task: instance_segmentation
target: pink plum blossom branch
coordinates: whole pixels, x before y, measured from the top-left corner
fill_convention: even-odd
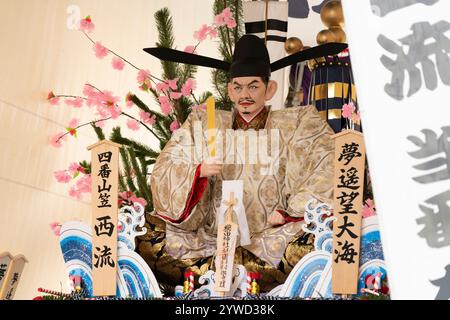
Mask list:
[[[78,126],[75,128],[72,129],[77,130],[80,128],[90,124],[94,124],[98,122],[106,121],[111,119],[113,117],[109,117],[104,119],[88,122]],[[57,143],[67,135],[70,134],[70,130],[59,137],[56,141],[56,143]],[[60,95],[62,96],[55,96],[58,97],[73,97],[71,96],[64,96]],[[78,98],[87,99],[83,97],[78,97],[74,96],[74,98]]]

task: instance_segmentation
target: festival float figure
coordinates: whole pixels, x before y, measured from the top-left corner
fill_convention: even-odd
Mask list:
[[[250,272],[258,272],[263,276],[260,281],[261,291],[266,292],[284,282],[289,273],[299,260],[313,249],[313,242],[302,229],[305,206],[312,198],[318,202],[331,204],[333,192],[333,156],[334,144],[331,137],[334,133],[326,121],[322,120],[314,106],[298,107],[274,111],[264,103],[272,98],[278,86],[270,77],[271,72],[305,60],[339,53],[347,47],[343,44],[328,44],[294,54],[271,64],[266,46],[262,40],[252,35],[245,35],[236,44],[232,63],[165,48],[149,48],[144,50],[162,60],[221,69],[229,72],[228,94],[234,105],[233,111],[216,110],[215,121],[218,136],[227,137],[231,135],[246,142],[247,157],[240,158],[234,144],[230,144],[228,139],[218,140],[217,146],[220,150],[224,141],[224,152],[213,159],[205,157],[202,151],[197,158],[192,150],[200,146],[203,151],[209,140],[203,135],[208,127],[207,111],[192,111],[180,130],[169,141],[158,158],[152,171],[151,184],[152,198],[155,210],[146,219],[153,221],[156,217],[165,221],[165,232],[160,228],[150,228],[145,236],[138,239],[137,250],[150,266],[160,282],[175,285],[181,283],[184,270],[189,269],[199,276],[214,267],[213,259],[216,252],[217,214],[221,205],[223,180],[242,180],[244,185],[243,202],[249,233],[249,244],[242,240],[245,235],[240,234],[235,255],[235,264],[241,264]],[[269,152],[270,163],[247,161],[252,155],[251,141],[265,141],[262,146],[258,144],[256,159],[260,159],[261,153]],[[251,140],[254,135],[259,137],[255,140]]]

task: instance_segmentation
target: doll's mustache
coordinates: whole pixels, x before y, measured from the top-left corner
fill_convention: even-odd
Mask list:
[[[239,100],[239,104],[243,103],[244,102],[250,103],[254,103],[256,102],[252,99],[248,98],[244,98],[244,99]]]

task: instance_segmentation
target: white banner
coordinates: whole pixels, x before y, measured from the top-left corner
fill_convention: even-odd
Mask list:
[[[374,191],[388,273],[389,282],[393,299],[450,299],[450,293],[450,108],[448,101],[450,78],[450,0],[342,0],[346,24],[346,30],[352,62]]]

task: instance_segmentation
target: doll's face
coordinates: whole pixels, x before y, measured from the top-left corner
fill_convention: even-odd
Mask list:
[[[236,110],[246,119],[251,119],[265,106],[265,102],[269,100],[274,96],[277,87],[276,82],[271,79],[266,86],[261,77],[251,76],[249,77],[241,77],[233,78],[231,82],[228,85],[228,92],[230,99],[234,102]]]

